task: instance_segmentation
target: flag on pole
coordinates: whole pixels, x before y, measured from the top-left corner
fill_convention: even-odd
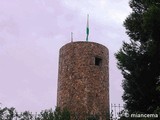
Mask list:
[[[86,41],[88,41],[89,31],[89,15],[87,15],[87,25],[86,32],[87,36],[86,37]]]

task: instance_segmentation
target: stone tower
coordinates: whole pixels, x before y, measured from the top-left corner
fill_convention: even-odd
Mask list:
[[[100,44],[92,42],[72,42],[65,45],[60,49],[59,62],[58,86],[57,102],[57,106],[61,108],[67,108],[72,114],[79,115],[81,119],[80,120],[86,116],[86,114],[95,115],[106,116],[107,113],[109,113],[109,65],[108,67],[109,59],[109,54],[108,49],[104,46]],[[101,117],[102,120],[105,117]]]

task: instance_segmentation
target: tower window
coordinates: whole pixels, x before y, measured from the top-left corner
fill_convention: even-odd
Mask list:
[[[95,65],[100,66],[102,62],[102,59],[98,57],[95,57]]]

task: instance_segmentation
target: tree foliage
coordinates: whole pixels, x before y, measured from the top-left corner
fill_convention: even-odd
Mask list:
[[[159,89],[160,83],[160,1],[158,0],[131,0],[129,4],[132,9],[132,13],[127,17],[124,23],[124,27],[126,28],[126,32],[127,34],[130,38],[130,42],[128,43],[124,42],[122,47],[115,55],[118,61],[117,66],[118,64],[118,67],[122,72],[124,79],[122,84],[123,90],[124,88],[124,93],[122,97],[125,103],[126,107],[126,108],[130,113],[139,112],[148,113],[152,113],[156,110],[159,105],[160,107],[160,93]]]
[[[61,111],[61,109],[57,107],[54,112],[52,109],[50,109],[41,111],[39,114],[34,114],[31,112],[27,111],[20,113],[19,113],[14,109],[16,108],[11,107],[13,108],[6,108],[8,107],[2,108],[0,106],[0,120],[70,120],[70,112],[66,109],[62,109]]]
[[[0,120],[71,120],[71,118],[72,116],[72,119],[77,120],[82,120],[82,117],[85,120],[100,120],[102,116],[101,116],[97,114],[87,114],[87,113],[82,116],[79,113],[79,115],[75,113],[71,113],[73,114],[71,115],[70,111],[69,111],[65,108],[62,109],[58,107],[57,106],[55,110],[49,109],[43,110],[39,113],[33,114],[33,113],[29,111],[25,111],[20,113],[17,112],[15,108],[12,107],[10,108],[5,107],[5,108],[0,107]],[[110,119],[109,118],[109,116],[107,112],[106,114],[106,118],[105,116],[106,120]]]

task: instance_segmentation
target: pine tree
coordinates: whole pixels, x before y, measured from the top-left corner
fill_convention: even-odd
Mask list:
[[[126,28],[126,32],[127,34],[130,38],[130,42],[128,43],[124,42],[122,47],[115,55],[118,61],[117,66],[118,64],[118,67],[122,72],[124,79],[122,84],[123,90],[124,88],[124,93],[122,97],[125,103],[125,106],[129,113],[139,112],[144,113],[153,113],[160,105],[160,91],[156,88],[159,88],[160,84],[160,28],[160,1],[158,0],[131,0],[129,4],[132,9],[132,13],[127,17],[124,23],[124,27]]]

